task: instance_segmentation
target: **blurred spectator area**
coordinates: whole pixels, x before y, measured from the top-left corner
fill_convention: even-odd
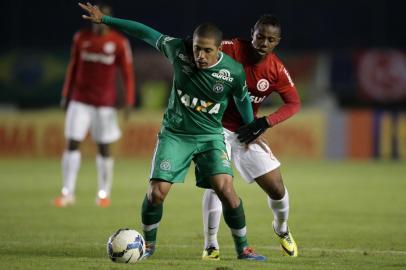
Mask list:
[[[309,51],[276,51],[290,72],[299,92],[304,106],[336,106],[344,108],[361,108],[375,107],[389,109],[406,109],[406,55],[405,50],[391,48],[377,49],[367,49],[317,52]],[[66,68],[69,57],[69,51],[51,50],[14,50],[5,52],[0,55],[0,104],[22,108],[35,108],[50,107],[58,105]],[[137,84],[138,107],[161,108],[166,105],[166,98],[171,85],[172,68],[166,58],[157,51],[145,48],[134,49],[134,59]],[[278,105],[280,101],[277,95],[272,95],[266,102],[267,105]]]
[[[136,20],[169,35],[183,38],[191,34],[197,25],[206,21],[214,21],[223,31],[226,38],[239,37],[249,39],[252,26],[261,14],[270,13],[279,17],[282,25],[282,39],[275,51],[290,72],[300,94],[303,106],[301,112],[268,132],[273,151],[282,157],[326,158],[363,158],[406,159],[406,35],[404,19],[406,1],[364,0],[299,1],[295,0],[276,1],[260,0],[254,2],[225,0],[220,3],[182,0],[176,1],[108,1],[102,1],[113,5],[115,16]],[[0,0],[2,36],[0,44],[0,156],[59,156],[63,149],[63,112],[49,109],[58,106],[66,69],[69,58],[69,50],[74,32],[88,25],[80,17],[82,13],[76,3],[69,0],[47,1]],[[118,156],[150,155],[155,142],[154,135],[159,126],[171,84],[172,68],[168,61],[155,50],[130,36],[133,51],[137,84],[137,108],[144,109],[123,130],[124,136],[117,146]],[[263,113],[269,113],[282,103],[278,95],[272,94],[265,102]],[[148,117],[156,112],[154,119]]]
[[[374,158],[385,159],[406,160],[406,58],[404,50],[388,48],[338,51],[289,51],[277,52],[289,70],[298,89],[303,104],[301,113],[279,125],[267,133],[273,150],[281,157],[347,159],[369,159]],[[22,110],[17,114],[4,110],[0,115],[0,156],[48,156],[59,157],[64,145],[63,132],[63,116],[61,111],[43,110],[33,113],[33,108],[50,108],[58,106],[65,70],[69,56],[66,51],[12,51],[0,55],[0,97],[3,108],[16,107],[29,110]],[[117,156],[149,156],[155,143],[155,136],[150,136],[157,132],[171,84],[172,69],[168,61],[156,51],[143,48],[134,48],[134,58],[137,81],[138,108],[144,109],[134,116],[132,122],[124,126],[123,137],[116,147]],[[267,114],[273,111],[281,102],[277,94],[271,94],[260,114]],[[84,143],[84,153],[94,153],[94,146],[90,143]]]

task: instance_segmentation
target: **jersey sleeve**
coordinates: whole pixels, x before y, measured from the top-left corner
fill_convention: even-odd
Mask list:
[[[132,106],[135,102],[135,75],[133,65],[133,57],[130,45],[126,38],[122,38],[120,41],[120,47],[119,64],[123,77],[125,89],[125,100],[127,106]]]
[[[241,71],[239,76],[236,79],[235,92],[234,90],[233,95],[234,101],[238,110],[242,117],[244,124],[248,124],[254,120],[254,116],[253,111],[248,92],[248,88],[247,86],[245,73],[242,67],[241,66]]]
[[[135,21],[121,19],[108,16],[102,16],[102,22],[107,25],[111,26],[121,31],[125,32],[142,40],[154,47],[160,51],[172,62],[175,56],[175,52],[177,47],[182,43],[182,40],[165,35],[159,32],[154,29],[143,24]]]
[[[79,60],[79,46],[80,32],[77,32],[74,36],[72,42],[70,60],[67,69],[65,77],[65,79],[62,91],[62,97],[69,99],[69,98],[71,94],[75,76],[76,76],[78,62]]]
[[[102,16],[102,23],[129,34],[144,41],[150,45],[155,47],[162,34],[156,30],[141,23],[135,21],[116,18],[108,16]]]
[[[297,90],[286,68],[282,64],[278,69],[278,81],[275,87],[277,92],[281,97],[284,103],[278,110],[272,113],[268,117],[268,121],[272,127],[273,126],[289,118],[299,111],[301,106],[300,98],[298,94]]]
[[[183,43],[183,40],[178,38],[171,37],[166,35],[162,35],[156,44],[157,49],[160,51],[173,63],[174,60],[180,47]]]

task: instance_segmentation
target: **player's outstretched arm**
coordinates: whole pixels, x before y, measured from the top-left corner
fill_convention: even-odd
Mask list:
[[[159,39],[162,35],[161,33],[141,23],[135,21],[116,18],[104,15],[97,6],[94,6],[89,3],[85,5],[79,2],[79,6],[89,14],[87,15],[82,15],[82,19],[88,20],[94,23],[103,23],[107,25],[115,28],[121,31],[125,32],[142,40],[155,47]]]

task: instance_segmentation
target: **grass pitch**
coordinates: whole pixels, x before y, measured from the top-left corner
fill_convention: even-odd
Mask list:
[[[135,265],[119,265],[108,260],[106,253],[106,242],[110,234],[120,227],[130,227],[140,231],[140,207],[146,190],[149,168],[149,160],[116,159],[115,174],[111,207],[104,210],[95,206],[96,182],[96,170],[94,159],[83,159],[77,186],[77,203],[73,208],[57,209],[51,205],[51,199],[59,194],[61,181],[59,160],[1,159],[0,164],[0,269],[176,269],[205,269],[209,270],[260,269],[406,269],[406,164],[398,162],[284,161],[282,169],[284,179],[290,193],[291,205],[290,226],[299,246],[300,257],[294,259],[282,257],[277,240],[271,229],[272,216],[264,194],[255,184],[247,186],[238,176],[235,182],[237,191],[243,199],[246,212],[249,242],[260,253],[270,257],[267,263],[240,261],[236,259],[229,231],[223,221],[219,234],[221,250],[221,262],[207,262],[200,259],[203,244],[201,206],[202,191],[194,186],[194,181],[191,172],[184,185],[175,185],[168,196],[164,208],[164,214],[158,234],[158,247],[154,256]]]

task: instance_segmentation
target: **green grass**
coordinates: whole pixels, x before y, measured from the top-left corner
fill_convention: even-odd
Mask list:
[[[300,257],[294,259],[282,257],[275,237],[271,228],[271,212],[267,205],[264,193],[255,185],[247,185],[237,178],[236,189],[245,202],[249,240],[258,252],[270,257],[267,263],[237,261],[235,256],[229,231],[222,220],[219,236],[222,258],[220,262],[204,262],[200,260],[203,238],[202,232],[201,201],[202,190],[194,187],[193,176],[189,174],[186,184],[174,186],[167,198],[158,235],[159,244],[155,255],[150,259],[134,265],[113,264],[107,257],[105,246],[108,236],[120,227],[130,227],[140,230],[140,206],[146,190],[150,161],[133,159],[116,160],[112,207],[105,209],[97,208],[94,202],[96,190],[96,171],[93,159],[85,159],[82,164],[77,185],[77,203],[73,208],[59,209],[52,207],[51,200],[58,194],[61,182],[59,160],[11,159],[1,159],[0,167],[0,269],[169,269],[195,269],[220,270],[245,269],[406,269],[406,164],[385,162],[287,161],[282,164],[283,175],[290,194],[291,202],[290,226],[299,245]]]

